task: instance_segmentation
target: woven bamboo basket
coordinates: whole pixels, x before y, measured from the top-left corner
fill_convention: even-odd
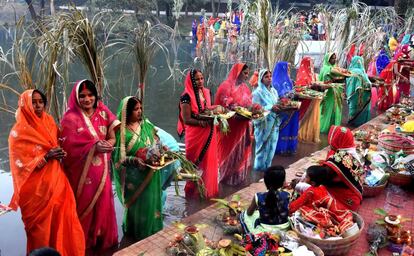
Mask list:
[[[390,176],[388,180],[389,183],[392,184],[399,186],[407,186],[411,184],[412,180],[412,179],[411,175],[407,175],[394,172],[390,172]]]
[[[380,195],[384,190],[386,186],[388,181],[387,180],[384,184],[377,186],[373,186],[363,185],[363,197],[374,197]]]
[[[414,142],[413,138],[403,134],[391,133],[385,133],[387,134],[382,134],[378,136],[378,146],[382,149],[388,153],[392,154],[397,152],[401,150],[406,154],[414,154]]]
[[[346,255],[356,243],[364,227],[364,221],[360,215],[354,212],[353,213],[353,217],[354,221],[358,224],[359,230],[356,234],[342,239],[336,240],[331,240],[319,239],[306,236],[302,234],[297,230],[293,226],[293,229],[298,235],[302,240],[306,240],[312,243],[321,249],[326,256]]]

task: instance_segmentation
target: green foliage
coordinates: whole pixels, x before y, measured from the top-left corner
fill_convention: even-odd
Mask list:
[[[375,210],[374,208],[374,213],[378,215],[380,215],[384,217],[388,215],[388,214],[384,209],[380,208],[376,208]]]

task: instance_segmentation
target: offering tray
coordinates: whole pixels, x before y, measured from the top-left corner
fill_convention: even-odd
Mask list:
[[[259,120],[264,118],[271,112],[269,111],[263,111],[263,112],[258,114],[253,114],[251,111],[246,108],[242,107],[236,107],[235,111],[236,113],[236,114],[251,120]],[[256,117],[255,115],[256,115],[258,116]]]
[[[304,88],[306,89],[298,90],[296,91],[296,95],[301,99],[323,99],[324,97],[324,93],[322,92],[317,91],[312,89]]]
[[[207,114],[205,113],[199,114],[199,117],[207,119],[213,119],[217,117],[221,119],[228,119],[234,116],[237,113],[234,111],[229,111],[229,112],[222,114]]]

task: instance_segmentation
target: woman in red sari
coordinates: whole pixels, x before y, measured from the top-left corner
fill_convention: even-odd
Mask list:
[[[14,186],[14,194],[9,206],[15,210],[20,207],[27,236],[27,254],[35,249],[45,247],[51,247],[57,250],[62,256],[85,255],[85,242],[83,232],[76,211],[76,205],[72,190],[59,161],[67,155],[58,145],[58,128],[51,116],[45,112],[46,98],[43,94],[36,90],[27,90],[20,96],[16,118],[16,123],[11,130],[9,138],[9,147],[10,165]]]
[[[384,111],[388,109],[393,103],[398,103],[400,98],[401,94],[409,96],[410,92],[410,67],[405,64],[398,62],[404,59],[409,59],[409,54],[410,50],[408,45],[404,45],[394,56],[387,66],[382,70],[379,77],[385,80],[386,87],[380,87],[378,93],[379,102],[378,107],[378,111]]]
[[[243,183],[247,176],[247,172],[250,165],[251,155],[251,124],[250,120],[239,116],[235,116],[228,120],[230,131],[226,134],[220,133],[218,141],[218,155],[219,161],[220,181],[230,185],[237,185]],[[232,68],[227,78],[219,87],[215,99],[215,104],[219,105],[232,110],[239,106],[247,108],[252,106],[252,94],[245,82],[249,77],[249,69],[247,65],[243,63],[236,63]]]
[[[322,99],[301,99],[302,104],[299,110],[299,121],[300,119],[298,138],[301,141],[319,143],[320,141],[320,106]],[[309,57],[304,57],[301,62],[297,75],[296,80],[296,86],[307,87],[311,87],[313,83],[317,81],[316,74],[315,76],[314,69],[313,60]]]
[[[208,198],[216,197],[218,194],[218,168],[217,145],[217,131],[211,119],[205,120],[199,115],[207,110],[212,110],[217,113],[222,112],[223,108],[220,106],[211,106],[210,91],[204,87],[204,80],[202,72],[192,68],[185,79],[185,87],[180,99],[179,112],[179,117],[177,131],[180,137],[185,136],[186,158],[191,161],[201,169],[202,173],[202,179],[206,190],[204,195],[200,195],[197,186],[194,182],[188,181],[185,187],[185,192],[186,198],[190,198],[194,199],[202,196]]]
[[[339,126],[331,126],[328,136],[328,142],[331,148],[327,155],[327,159],[323,164],[329,168],[329,173],[326,187],[328,191],[336,200],[349,209],[355,211],[359,208],[362,200],[362,195],[363,189],[362,187],[364,171],[359,157],[356,152],[353,134],[348,128]]]
[[[68,104],[68,110],[64,115],[61,123],[62,127],[62,147],[67,152],[67,156],[64,161],[65,170],[70,182],[76,198],[78,215],[81,221],[85,236],[87,248],[98,252],[111,247],[117,244],[117,227],[115,215],[114,204],[110,175],[110,154],[113,148],[115,141],[115,135],[114,128],[120,123],[105,105],[99,100],[95,85],[90,80],[83,80],[76,83],[71,93]]]

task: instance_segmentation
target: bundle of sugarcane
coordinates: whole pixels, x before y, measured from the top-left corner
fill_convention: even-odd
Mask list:
[[[200,196],[203,198],[205,194],[205,187],[202,179],[200,175],[199,174],[199,170],[197,166],[192,162],[187,159],[186,158],[182,153],[178,152],[167,151],[166,153],[169,158],[175,159],[179,161],[181,165],[181,168],[179,172],[175,174],[175,190],[177,195],[179,195],[178,182],[180,180],[185,180],[194,181],[197,185]]]

